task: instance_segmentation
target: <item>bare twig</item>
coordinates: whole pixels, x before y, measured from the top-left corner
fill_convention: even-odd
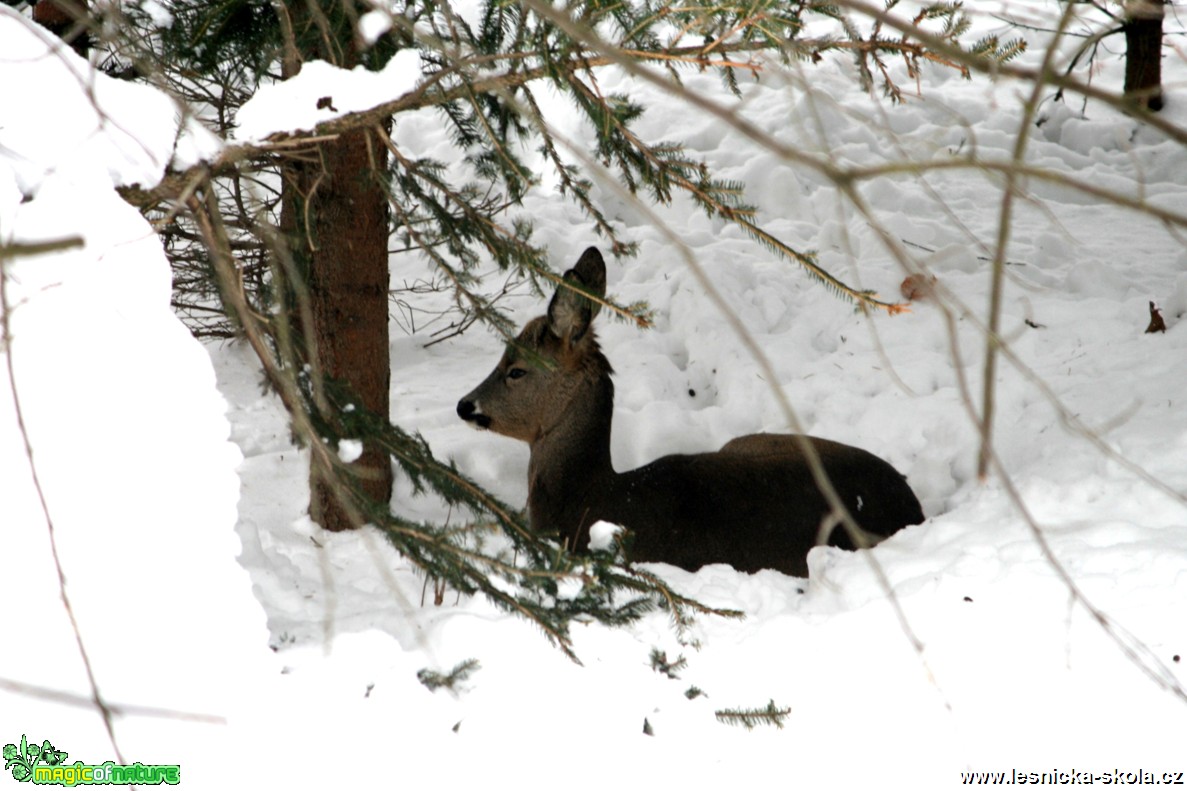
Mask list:
[[[34,456],[34,449],[26,426],[17,384],[14,362],[14,347],[10,319],[11,310],[8,298],[8,267],[10,252],[8,246],[0,246],[0,338],[4,352],[11,397],[18,429],[21,436],[33,483],[44,518],[58,580],[59,594],[70,623],[91,691],[90,702],[99,713],[118,761],[124,763],[114,729],[114,713],[101,694],[91,661],[67,590],[65,573],[61,561],[54,522],[47,502]],[[69,239],[24,246],[26,250],[32,249],[44,252],[81,246],[81,239]]]
[[[977,466],[978,477],[984,479],[988,471],[991,452],[996,386],[996,371],[1002,302],[1003,285],[1008,245],[1011,238],[1013,201],[1017,187],[1018,173],[1017,166],[1006,169],[998,222],[998,233],[991,269],[990,299],[982,391],[982,413],[979,423],[981,442]],[[1044,53],[1039,79],[1034,82],[1029,98],[1023,105],[1023,112],[1014,141],[1012,162],[1016,165],[1023,163],[1033,125],[1033,119],[1047,83],[1047,75],[1051,73],[1058,42],[1073,17],[1073,3],[1067,3],[1056,30]]]

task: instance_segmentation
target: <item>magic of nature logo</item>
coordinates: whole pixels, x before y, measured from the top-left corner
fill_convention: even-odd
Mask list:
[[[68,752],[56,749],[47,739],[40,744],[28,741],[23,733],[19,745],[7,744],[3,746],[4,770],[11,770],[13,778],[20,782],[31,782],[38,785],[58,785],[71,787],[79,785],[177,785],[180,781],[180,765],[148,765],[138,762],[127,765],[107,761],[101,764],[67,763]]]

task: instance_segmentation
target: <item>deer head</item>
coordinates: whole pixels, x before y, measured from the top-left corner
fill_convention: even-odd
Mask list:
[[[580,397],[611,372],[609,363],[601,352],[590,324],[601,308],[599,300],[604,296],[606,280],[605,264],[598,249],[588,248],[573,268],[567,271],[552,298],[546,314],[531,320],[508,346],[494,371],[476,388],[458,403],[457,410],[460,417],[478,427],[534,444],[580,409]]]

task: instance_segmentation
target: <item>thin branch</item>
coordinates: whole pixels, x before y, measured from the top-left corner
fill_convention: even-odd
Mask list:
[[[993,425],[995,409],[997,356],[1007,248],[1012,235],[1012,208],[1018,181],[1018,167],[1011,167],[1006,170],[998,221],[998,233],[991,270],[990,298],[982,390],[982,414],[979,423],[981,441],[977,465],[977,477],[984,479],[988,471],[991,453]],[[1034,81],[1030,95],[1025,103],[1014,142],[1011,162],[1015,166],[1023,162],[1033,126],[1033,120],[1046,85],[1046,78]],[[1050,74],[1057,44],[1073,17],[1073,5],[1067,2],[1056,31],[1046,49],[1040,71],[1041,76]]]
[[[91,660],[82,636],[66,585],[66,579],[59,552],[55,527],[41,481],[31,440],[28,433],[17,385],[14,363],[14,349],[10,318],[11,309],[8,299],[8,276],[7,267],[11,248],[0,245],[0,348],[4,349],[10,393],[19,432],[21,436],[33,483],[44,518],[58,580],[59,594],[70,623],[91,691],[90,702],[98,710],[118,761],[124,763],[114,729],[114,713],[102,697]],[[82,246],[81,240],[73,238],[24,246],[24,249],[59,250]]]
[[[172,709],[129,703],[104,702],[111,715],[122,717],[147,717],[221,725],[225,725],[227,721],[225,717],[218,715]],[[0,677],[0,688],[10,693],[32,698],[41,701],[46,701],[79,708],[88,708],[95,705],[94,698],[49,687],[22,682]]]

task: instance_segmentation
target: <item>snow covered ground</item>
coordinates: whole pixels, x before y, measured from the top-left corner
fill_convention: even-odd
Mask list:
[[[602,320],[598,333],[618,375],[613,454],[620,471],[667,453],[714,449],[738,434],[787,429],[770,388],[782,387],[809,433],[865,447],[905,472],[929,516],[871,551],[891,583],[907,625],[891,609],[863,554],[817,548],[809,580],[712,566],[695,573],[655,566],[681,593],[747,614],[740,622],[703,617],[683,645],[660,613],[624,629],[575,626],[576,666],[532,627],[475,598],[423,604],[423,582],[375,531],[327,535],[306,519],[306,464],[244,346],[195,344],[168,311],[168,266],[151,230],[110,188],[158,174],[164,164],[89,121],[81,98],[68,122],[50,124],[30,111],[39,97],[30,70],[56,68],[57,58],[0,64],[0,83],[14,98],[0,104],[0,240],[85,237],[85,248],[8,263],[12,366],[72,602],[103,694],[114,704],[165,708],[221,718],[175,719],[130,709],[114,726],[126,762],[180,763],[186,787],[247,788],[271,780],[299,787],[390,788],[505,786],[724,788],[756,783],[823,788],[954,788],[966,771],[1080,771],[1125,784],[1129,772],[1187,772],[1187,616],[1187,245],[1158,222],[1048,181],[1031,180],[1014,213],[1001,332],[1024,367],[1001,363],[996,447],[1015,487],[1057,559],[1109,628],[1072,598],[1001,481],[975,479],[977,437],[957,386],[962,375],[979,394],[983,344],[974,318],[957,319],[958,366],[941,308],[924,300],[899,317],[863,316],[741,234],[680,201],[657,211],[669,230],[685,242],[776,369],[778,383],[766,382],[661,229],[609,187],[597,200],[640,246],[638,258],[609,263],[609,291],[621,301],[648,300],[658,319],[651,332]],[[879,226],[931,271],[951,296],[984,317],[1001,179],[977,168],[883,177],[861,185],[869,217],[852,210],[824,178],[776,159],[734,130],[608,70],[602,89],[629,91],[653,107],[638,129],[649,140],[680,136],[723,177],[745,181],[765,227],[845,279],[895,298],[904,274],[880,240]],[[848,164],[1010,157],[1028,87],[927,68],[918,94],[897,108],[861,93],[847,60],[830,58],[784,80],[773,74],[745,88],[745,117],[782,141]],[[88,764],[115,758],[98,714],[30,688],[90,695],[60,598],[45,523],[14,416],[7,372],[0,377],[1,597],[8,617],[0,651],[0,743],[47,739]],[[527,448],[458,421],[454,404],[494,366],[502,343],[478,330],[433,346],[392,326],[392,417],[512,504],[525,501]],[[1031,164],[1181,213],[1187,205],[1187,148],[1101,105],[1046,100],[1027,155]],[[595,239],[582,215],[543,187],[524,205],[561,270]],[[1187,64],[1177,49],[1164,60],[1168,120],[1186,129]],[[148,90],[106,100],[140,131],[171,115]],[[782,726],[745,730],[716,721],[715,710],[767,706],[791,709]],[[420,156],[446,146],[429,116],[399,124],[400,144]],[[471,657],[481,665],[456,691],[426,689],[416,671],[446,672]],[[0,8],[0,38],[6,52],[25,52],[20,23]],[[675,680],[650,668],[653,648],[688,661]],[[1100,57],[1093,84],[1116,89],[1124,63]],[[410,499],[405,486],[395,504],[409,513],[444,518],[436,502]],[[567,136],[585,138],[559,97],[548,113]],[[546,304],[525,291],[508,302],[525,322]],[[396,256],[393,284],[425,275],[418,260]],[[1146,336],[1149,300],[1160,303],[1169,331]],[[691,88],[717,91],[714,75],[688,75]],[[1040,59],[1044,35],[1031,33],[1027,64]],[[1075,428],[1090,427],[1115,455],[1106,455]],[[1058,13],[1056,4],[1030,3],[1026,17]],[[168,151],[168,129],[146,152]]]

